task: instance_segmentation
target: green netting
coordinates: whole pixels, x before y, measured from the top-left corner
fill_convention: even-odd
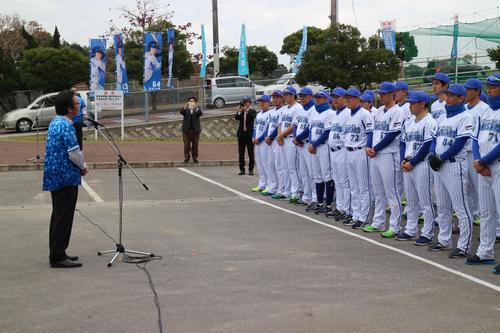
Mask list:
[[[500,16],[495,18],[473,23],[465,23],[459,22],[458,37],[474,37],[497,43],[500,43]],[[454,24],[442,25],[431,28],[421,28],[408,32],[412,35],[429,36],[453,36]]]

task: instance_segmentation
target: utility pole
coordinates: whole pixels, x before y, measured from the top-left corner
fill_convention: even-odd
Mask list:
[[[331,13],[329,17],[330,17],[331,22],[331,26],[338,23],[338,11],[337,0],[331,0]]]
[[[214,63],[214,77],[218,77],[217,76],[220,70],[219,53],[219,43],[218,22],[218,7],[217,0],[212,0],[212,8],[213,30],[213,41]]]

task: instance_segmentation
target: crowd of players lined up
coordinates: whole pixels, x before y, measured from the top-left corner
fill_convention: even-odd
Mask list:
[[[313,94],[308,86],[297,91],[291,86],[282,91],[274,91],[271,96],[263,95],[259,100],[261,111],[256,114],[252,137],[259,174],[259,184],[251,190],[276,199],[288,199],[291,204],[305,204],[306,211],[325,215],[347,226],[401,241],[413,241],[416,246],[427,246],[429,251],[449,251],[449,258],[464,258],[467,265],[495,265],[494,248],[500,237],[500,73],[492,74],[484,83],[476,79],[468,79],[465,84],[451,84],[448,74],[438,73],[431,77],[434,97],[422,91],[410,91],[404,81],[381,83],[376,91],[367,90],[362,93],[356,86],[345,89],[341,87]],[[474,223],[480,225],[480,245],[475,255],[471,254],[472,232]],[[454,214],[458,221],[459,234],[457,244],[453,246],[452,235]],[[240,108],[235,119],[246,119],[247,108]],[[381,107],[375,108],[375,94],[379,95]],[[491,270],[500,275],[500,264]],[[439,227],[438,237],[434,239],[434,227]],[[386,223],[386,213],[390,209],[388,227]],[[401,223],[404,214],[406,218],[404,229]],[[419,220],[424,220],[419,232]],[[243,102],[252,101],[248,96]]]

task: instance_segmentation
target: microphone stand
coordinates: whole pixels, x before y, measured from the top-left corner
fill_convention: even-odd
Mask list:
[[[124,255],[128,253],[137,254],[147,256],[154,257],[154,253],[148,253],[140,251],[131,250],[125,249],[125,248],[122,242],[123,218],[123,180],[122,173],[124,164],[129,169],[146,190],[150,190],[147,186],[123,157],[118,147],[109,133],[106,127],[96,122],[92,122],[97,132],[101,135],[116,154],[118,158],[117,164],[119,188],[118,186],[119,194],[119,235],[118,242],[116,245],[116,249],[96,252],[100,257],[102,254],[115,253],[112,259],[108,263],[107,267],[111,267],[120,254]],[[111,139],[111,140],[103,133],[99,126],[103,127],[107,132]]]
[[[37,153],[35,157],[30,159],[25,160],[28,162],[33,162],[33,164],[37,164],[40,160],[41,162],[39,143],[39,118],[40,112],[43,108],[45,104],[46,100],[44,100],[41,107],[38,109],[37,114],[35,119],[36,125],[36,141]]]

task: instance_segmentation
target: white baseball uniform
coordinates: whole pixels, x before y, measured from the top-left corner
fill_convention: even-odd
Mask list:
[[[350,109],[345,106],[344,107],[334,111],[331,120],[331,124],[328,126],[330,130],[328,141],[328,146],[330,150],[330,156],[331,174],[335,183],[336,195],[336,209],[350,216],[352,215],[351,206],[351,196],[348,177],[347,163],[346,159],[347,155],[346,149],[344,144],[345,138],[345,125],[351,113]]]
[[[261,112],[257,113],[254,125],[253,138],[258,140],[261,142],[259,144],[255,144],[255,156],[257,161],[257,165],[259,173],[259,181],[258,186],[261,190],[265,190],[267,188],[269,179],[268,173],[269,173],[268,169],[267,158],[269,147],[264,140],[267,135],[267,133],[269,122],[269,110],[262,110]]]
[[[467,160],[468,166],[469,188],[469,203],[473,216],[478,217],[479,215],[478,190],[478,174],[473,166],[472,145],[472,140],[469,140],[467,147]],[[473,107],[469,107],[468,103],[466,106],[468,112],[470,112],[474,119],[474,123],[475,127],[478,126],[478,121],[479,117],[485,113],[488,108],[489,110],[489,105],[481,101]]]
[[[433,117],[435,120],[439,119],[440,116],[446,113],[445,109],[446,101],[447,100],[441,101],[439,99],[432,103],[431,106],[431,113]]]
[[[480,244],[476,254],[482,259],[494,259],[495,238],[500,235],[500,159],[497,159],[488,166],[491,172],[491,177],[484,177],[480,175],[478,180],[479,198],[481,224],[480,225]],[[474,138],[478,141],[480,155],[482,158],[500,145],[500,109],[494,110],[489,108],[479,117],[479,125]]]
[[[373,115],[374,120],[373,133],[373,148],[377,150],[377,154],[372,160],[370,173],[375,199],[375,209],[372,226],[380,230],[385,230],[386,210],[387,202],[391,209],[390,220],[390,229],[396,233],[399,232],[402,215],[401,190],[402,186],[402,177],[399,158],[399,148],[401,133],[405,115],[397,105],[395,105],[387,110],[382,105]],[[391,133],[398,133],[394,139],[385,147],[378,150],[379,144],[384,138]]]
[[[318,184],[331,181],[332,180],[328,145],[325,143],[316,147],[316,154],[312,154],[312,163],[314,174],[314,182]],[[317,112],[311,117],[310,124],[310,144],[316,142],[328,128],[327,127],[331,120],[333,112],[330,108],[321,112]],[[317,199],[322,202],[322,197]]]
[[[285,172],[283,163],[280,157],[280,149],[278,149],[278,145],[277,141],[274,136],[268,152],[269,184],[269,192],[272,194],[276,194],[278,193],[283,194],[289,180],[286,172]],[[272,135],[277,129],[279,121],[280,116],[284,106],[279,107],[281,108],[274,108],[269,111],[268,136]]]
[[[447,246],[452,246],[452,212],[455,211],[458,217],[460,232],[457,248],[466,252],[470,251],[472,236],[472,216],[469,206],[468,191],[468,174],[466,157],[467,155],[467,144],[452,158],[444,162],[438,172],[433,171],[434,177],[434,182],[438,212],[437,220],[439,225],[439,234],[438,239],[441,244]],[[456,139],[471,136],[474,125],[473,117],[467,111],[463,111],[450,117],[446,113],[437,120],[437,128],[435,136],[435,153],[439,157],[452,146]]]
[[[436,127],[436,123],[431,114],[427,114],[426,116],[418,121],[413,115],[405,124],[401,140],[405,145],[404,158],[409,159],[414,168],[411,171],[403,173],[405,194],[406,194],[407,204],[406,208],[407,218],[405,233],[413,237],[417,236],[419,212],[423,212],[424,224],[420,235],[432,240],[433,236],[434,217],[432,200],[431,171],[427,161],[428,152],[420,162],[413,160],[424,144],[431,142],[435,133]]]
[[[367,222],[371,207],[370,186],[368,159],[365,150],[367,143],[368,134],[373,131],[373,118],[370,112],[360,106],[350,110],[350,114],[345,124],[344,135],[344,144],[346,148],[346,157],[351,203],[352,217],[354,221]]]
[[[308,134],[306,138],[303,142],[303,147],[297,146],[299,165],[299,171],[302,184],[303,193],[302,198],[302,202],[309,204],[313,202],[317,202],[315,186],[313,180],[314,174],[312,164],[312,154],[310,154],[308,150],[309,138]],[[295,136],[301,135],[305,131],[309,131],[311,117],[317,113],[313,101],[312,105],[302,106],[304,107],[295,114],[294,125],[296,127]]]
[[[299,186],[298,169],[297,148],[293,143],[293,133],[283,138],[284,142],[283,146],[278,146],[278,150],[284,167],[290,180],[285,189],[285,193],[281,193],[289,198],[299,198]],[[302,104],[296,103],[293,106],[287,105],[283,107],[278,125],[281,129],[281,133],[292,127],[296,113],[297,113],[303,110]]]

